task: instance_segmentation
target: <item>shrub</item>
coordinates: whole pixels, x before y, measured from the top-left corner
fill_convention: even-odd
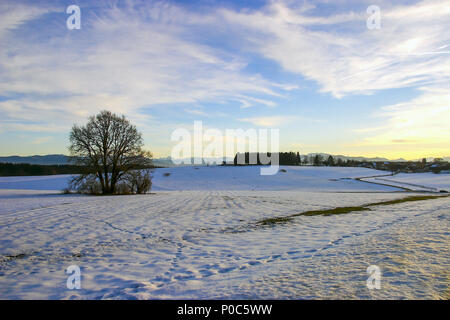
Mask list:
[[[63,194],[71,194],[72,193],[70,189],[71,188],[64,188],[62,191]]]
[[[148,193],[151,189],[152,184],[151,177],[151,169],[143,169],[139,170],[129,171],[120,177],[119,181],[116,182],[116,186],[113,194],[118,195],[141,194]],[[72,190],[84,194],[93,194],[95,195],[102,194],[102,185],[99,180],[99,178],[93,175],[87,176],[78,176],[73,178],[68,189],[63,191],[66,193]]]
[[[148,169],[144,169],[142,170],[137,170],[129,172],[127,174],[124,178],[128,187],[130,192],[136,194],[143,194],[149,192],[151,189],[152,184],[151,177],[151,171]]]
[[[431,170],[433,173],[438,174],[441,172],[442,168],[438,168],[440,167],[436,168],[432,168]]]
[[[85,176],[81,175],[79,176],[73,177],[70,183],[69,184],[69,189],[75,191],[79,193],[88,194],[101,194],[102,192],[102,187],[99,181],[98,182],[98,178],[93,175],[91,175]]]
[[[123,182],[119,182],[121,183],[117,183],[116,187],[115,194],[122,195],[128,195],[132,194],[132,191],[130,187],[127,183]]]

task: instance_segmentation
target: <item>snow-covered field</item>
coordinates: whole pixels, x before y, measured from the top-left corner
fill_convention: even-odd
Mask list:
[[[415,191],[438,191],[443,190],[450,191],[450,174],[419,173],[401,173],[393,176],[377,177],[364,180],[376,182],[385,183],[396,186],[401,186],[409,189]]]
[[[299,299],[318,298],[404,298],[449,299],[450,225],[450,197],[436,199],[370,207],[373,210],[326,216],[299,216],[284,224],[267,226],[257,223],[265,218],[284,217],[304,211],[363,205],[413,195],[398,188],[359,181],[351,178],[381,175],[386,173],[363,168],[282,167],[287,171],[273,176],[260,176],[258,167],[182,167],[155,170],[152,194],[131,196],[96,196],[62,195],[57,192],[66,186],[69,176],[33,177],[0,177],[0,299],[62,299],[251,298]],[[406,177],[381,177],[407,183],[442,189],[449,185],[448,175],[412,176]],[[66,286],[66,267],[77,264],[81,269],[81,290],[69,290]],[[378,265],[382,270],[381,289],[369,290],[366,285],[367,275],[366,270],[369,265]]]

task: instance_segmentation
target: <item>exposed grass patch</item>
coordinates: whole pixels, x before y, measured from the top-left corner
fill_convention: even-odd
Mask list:
[[[296,214],[293,216],[309,216],[322,215],[326,216],[336,214],[343,214],[356,211],[369,211],[372,209],[361,206],[354,206],[352,207],[339,207],[331,209],[322,210],[318,210],[308,211]]]
[[[272,225],[281,224],[289,222],[293,219],[293,216],[289,216],[287,217],[278,217],[265,219],[258,222],[258,224],[263,225]]]
[[[18,253],[20,254],[12,255],[7,255],[5,256],[7,260],[13,260],[22,259],[26,258],[29,254],[25,253]]]
[[[372,209],[364,207],[359,206],[355,207],[339,207],[331,209],[317,210],[308,211],[294,214],[289,216],[283,217],[267,218],[257,222],[257,224],[264,225],[270,225],[283,224],[291,221],[294,217],[301,216],[310,216],[323,215],[325,216],[337,214],[343,214],[356,211],[369,211]]]
[[[82,253],[74,253],[73,252],[72,257],[76,258],[80,258],[84,256],[84,254]]]
[[[352,212],[367,211],[371,211],[370,206],[390,205],[408,202],[417,201],[430,200],[440,198],[444,198],[450,196],[449,194],[445,196],[411,196],[399,199],[378,202],[360,206],[341,207],[337,207],[332,209],[316,210],[302,212],[283,217],[277,217],[269,218],[261,220],[256,223],[258,225],[267,226],[271,226],[279,224],[284,224],[292,221],[294,217],[301,216],[314,216],[321,215],[326,216],[338,214],[344,214]]]
[[[373,203],[365,205],[366,207],[371,206],[387,205],[391,205],[401,203],[415,201],[432,200],[430,199],[444,198],[448,196],[410,196],[404,198],[386,201]]]

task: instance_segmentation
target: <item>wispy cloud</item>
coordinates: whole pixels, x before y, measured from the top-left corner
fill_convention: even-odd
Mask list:
[[[1,14],[0,25],[0,37],[5,35],[9,31],[17,28],[29,21],[37,18],[47,13],[56,10],[45,5],[36,6],[32,6],[24,4],[18,3],[9,2],[0,3],[0,10]]]
[[[314,16],[314,7],[305,11],[290,7],[282,2],[272,2],[262,10],[255,12],[223,10],[224,19],[240,30],[241,36],[248,40],[248,49],[276,62],[285,70],[303,75],[319,84],[322,91],[331,93],[337,97],[352,94],[369,94],[377,90],[397,88],[423,84],[437,83],[448,78],[450,73],[450,54],[436,54],[440,47],[449,43],[450,37],[448,31],[450,27],[450,1],[422,1],[409,6],[393,5],[386,2],[381,5],[382,27],[378,30],[369,30],[366,26],[367,15],[365,10],[325,16]],[[335,26],[324,29],[319,27],[325,24]],[[425,57],[422,53],[432,53]]]
[[[382,128],[376,127],[372,128],[368,128],[362,132],[369,135],[355,145],[361,146],[380,147],[386,147],[397,146],[402,143],[403,150],[416,148],[416,151],[424,153],[428,149],[434,150],[435,149],[446,150],[450,154],[450,143],[449,139],[450,135],[450,92],[450,83],[444,87],[425,87],[421,88],[422,93],[414,99],[393,105],[385,106],[373,116],[384,119],[385,124]]]
[[[269,127],[276,128],[294,121],[295,120],[293,117],[283,116],[270,116],[268,117],[260,117],[246,118],[240,119],[240,121],[247,122],[259,127]]]
[[[46,37],[29,35],[37,30],[27,30],[26,34],[11,29],[45,14],[46,10],[33,9],[31,4],[26,6],[30,12],[14,19],[3,26],[2,40],[6,45],[0,52],[0,66],[2,73],[0,84],[0,95],[10,98],[0,103],[0,111],[4,119],[21,121],[38,118],[45,122],[55,119],[65,122],[76,120],[106,108],[113,111],[133,115],[144,106],[222,100],[240,100],[248,106],[256,103],[273,106],[273,102],[260,96],[279,96],[284,86],[275,84],[259,75],[245,72],[246,61],[235,54],[188,39],[193,25],[220,24],[218,15],[211,17],[189,13],[176,6],[165,3],[140,3],[137,7],[130,2],[127,6],[119,8],[115,6],[100,8],[95,15],[89,15],[89,8],[84,9],[82,30],[68,31],[62,22],[57,31],[46,30]],[[22,8],[15,8],[11,2],[12,9],[0,16],[0,21],[13,12],[21,12]]]
[[[86,117],[103,109],[125,114],[162,145],[170,139],[170,129],[177,123],[160,122],[147,114],[151,107],[177,107],[183,112],[203,118],[219,115],[219,110],[210,111],[217,104],[234,108],[226,118],[265,127],[289,126],[293,120],[300,121],[299,115],[283,109],[284,103],[295,90],[303,90],[303,85],[285,79],[306,79],[315,82],[322,94],[335,98],[361,94],[368,95],[396,88],[420,88],[418,97],[379,109],[377,116],[385,123],[357,129],[360,146],[390,146],[439,145],[449,145],[449,113],[450,55],[447,51],[450,43],[450,1],[417,1],[412,5],[403,2],[378,1],[381,11],[381,30],[367,30],[365,8],[373,1],[338,1],[316,1],[312,2],[272,1],[257,9],[231,9],[211,6],[198,11],[168,2],[131,1],[103,3],[82,2],[82,30],[68,31],[65,25],[66,13],[60,4],[44,6],[38,2],[1,2],[0,8],[0,132],[67,133],[72,123],[84,121]],[[267,111],[255,116],[249,113],[263,108]],[[269,72],[259,71],[270,60]],[[349,123],[348,130],[355,132],[356,125]],[[161,131],[166,135],[165,140],[161,138]],[[326,5],[329,10],[320,11]]]
[[[32,142],[34,144],[43,144],[48,142],[52,140],[53,138],[50,136],[44,136],[46,137],[41,137],[33,139]]]

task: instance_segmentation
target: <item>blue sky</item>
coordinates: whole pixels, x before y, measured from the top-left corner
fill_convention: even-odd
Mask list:
[[[283,151],[317,152],[413,159],[428,156],[450,156],[450,1],[346,1],[129,1],[2,1],[0,7],[0,155],[66,153],[71,125],[84,123],[88,116],[105,109],[128,116],[143,133],[147,148],[157,157],[169,156],[174,143],[170,141],[171,133],[178,128],[191,129],[195,120],[202,120],[205,127],[221,129],[276,128],[280,129],[280,146]],[[71,3],[81,7],[81,30],[68,30],[66,9]],[[371,4],[380,8],[381,28],[370,30],[366,24],[369,15],[366,11]]]

